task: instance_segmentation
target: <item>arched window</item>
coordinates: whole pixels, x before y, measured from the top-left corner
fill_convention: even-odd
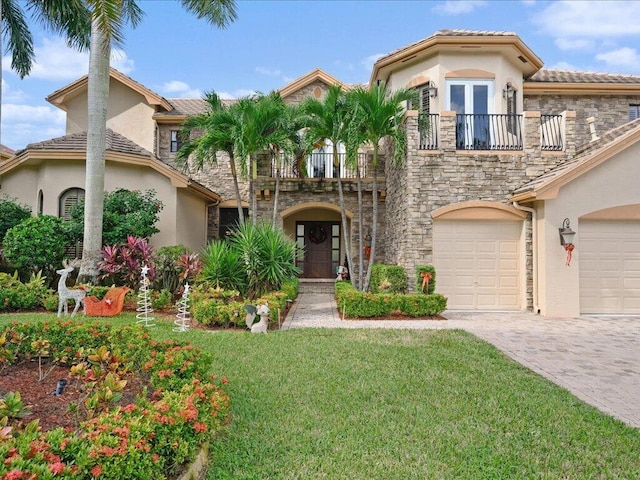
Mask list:
[[[71,208],[85,198],[85,191],[81,188],[71,188],[63,191],[59,198],[59,217],[69,220],[71,219]],[[83,246],[82,242],[75,242],[65,247],[65,257],[70,258],[81,258]]]
[[[43,191],[41,190],[39,190],[37,204],[37,214],[42,216],[43,212],[44,201],[43,196]]]

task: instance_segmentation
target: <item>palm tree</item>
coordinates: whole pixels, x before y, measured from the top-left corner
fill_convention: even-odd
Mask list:
[[[403,102],[415,100],[415,91],[407,89],[400,89],[387,94],[385,82],[381,82],[369,90],[359,87],[351,93],[354,108],[353,115],[354,126],[351,131],[358,132],[359,137],[373,148],[373,158],[372,162],[373,172],[373,208],[372,215],[371,250],[363,290],[368,290],[371,276],[371,268],[374,262],[377,238],[378,199],[377,172],[380,144],[381,140],[386,139],[394,143],[393,160],[395,164],[399,163],[404,157],[406,150],[406,132],[403,127],[404,113]]]
[[[345,94],[340,86],[335,85],[330,87],[323,101],[310,97],[303,101],[301,109],[308,117],[308,135],[316,140],[328,141],[332,142],[332,149],[334,165],[338,172],[338,189],[344,243],[348,265],[353,266],[351,255],[347,225],[346,214],[340,168],[340,158],[338,154],[338,144],[347,138],[348,107]],[[351,282],[355,287],[355,276],[351,275]]]
[[[73,0],[84,2],[91,14],[91,46],[88,82],[88,122],[87,139],[84,238],[82,262],[78,279],[82,282],[94,282],[98,273],[97,265],[100,258],[104,185],[105,143],[109,79],[109,61],[111,45],[122,45],[124,41],[123,28],[129,22],[133,28],[139,23],[143,14],[135,0]],[[236,19],[235,0],[180,0],[184,8],[214,25],[223,28]]]
[[[176,159],[180,165],[187,167],[188,158],[192,157],[193,164],[196,170],[202,170],[206,163],[217,163],[217,152],[223,152],[227,154],[234,186],[234,190],[237,202],[239,224],[244,225],[244,217],[242,205],[242,200],[239,188],[236,161],[236,144],[240,130],[240,123],[239,109],[236,104],[227,107],[215,92],[205,93],[205,100],[208,105],[208,112],[188,117],[182,126],[181,135],[185,142],[177,154]],[[243,158],[240,167],[242,176],[247,176],[247,165]]]
[[[90,38],[91,22],[89,13],[83,1],[79,0],[52,0],[48,1],[34,0],[2,0],[0,3],[3,44],[6,37],[7,48],[12,58],[11,67],[21,79],[29,75],[35,58],[33,43],[33,37],[29,29],[25,11],[30,12],[32,18],[48,29],[65,37],[70,46],[80,49],[87,49],[90,44]]]

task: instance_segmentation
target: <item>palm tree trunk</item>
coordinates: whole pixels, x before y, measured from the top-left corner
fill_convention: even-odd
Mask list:
[[[362,184],[360,168],[357,153],[356,156],[356,172],[357,190],[358,200],[359,238],[358,260],[359,262],[357,288],[361,290],[363,286],[364,263],[363,254],[365,243],[363,242],[364,236],[363,237],[364,232],[363,223],[364,220],[363,211]]]
[[[281,159],[279,153],[276,153],[275,158],[275,186],[274,199],[272,219],[272,224],[274,228],[278,227],[277,223],[277,217],[279,197],[280,179],[280,169]]]
[[[334,165],[338,165],[338,185],[339,201],[341,213],[342,227],[346,258],[350,269],[353,269],[353,265],[348,234],[348,228],[346,216],[346,211],[344,199],[340,168],[339,167],[339,160],[337,148],[337,142],[333,142],[333,151]],[[356,288],[355,276],[350,273],[351,284]]]
[[[107,38],[94,21],[92,25],[90,57],[88,80],[88,129],[87,134],[85,196],[84,229],[82,261],[78,280],[82,283],[95,283],[99,272],[97,266],[101,257],[103,217],[105,160],[107,111],[108,105],[110,44]]]
[[[372,197],[373,201],[372,218],[372,233],[370,257],[368,264],[365,282],[364,284],[363,291],[369,291],[372,267],[375,259],[377,236],[378,201],[377,188],[378,190],[377,181],[378,148],[378,144],[375,144],[372,164],[373,168],[373,188]]]
[[[239,225],[244,225],[244,215],[242,205],[242,201],[240,193],[235,162],[234,156],[230,154],[230,167],[234,185],[234,189],[237,201],[238,219]]]
[[[256,190],[257,166],[255,159],[251,155],[250,157],[251,183],[250,187],[251,195],[251,216],[252,224],[256,225],[257,221],[257,194]]]

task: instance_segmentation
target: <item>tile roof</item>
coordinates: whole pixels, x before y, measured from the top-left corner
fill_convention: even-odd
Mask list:
[[[207,111],[207,102],[202,98],[169,98],[168,101],[174,108],[173,110],[162,112],[158,112],[154,115],[157,117],[168,117],[177,116],[194,115],[204,113]],[[222,103],[227,106],[235,103],[236,99],[222,99]]]
[[[12,149],[2,144],[0,144],[0,151],[6,154],[11,155],[15,154],[15,151]]]
[[[517,189],[512,193],[515,195],[533,191],[538,187],[555,179],[571,169],[592,158],[601,149],[615,141],[625,134],[633,130],[640,128],[640,119],[638,119],[609,131],[602,135],[599,140],[590,143],[584,146],[575,157],[559,165]]]
[[[87,132],[81,132],[51,139],[40,142],[28,144],[21,152],[25,150],[69,150],[73,151],[80,150],[86,150],[87,140]],[[117,133],[110,129],[106,130],[106,150],[118,153],[130,154],[151,157],[153,157],[153,154],[122,135]]]
[[[540,82],[563,83],[599,83],[632,84],[640,84],[640,76],[603,73],[574,71],[543,68],[527,79],[527,82]]]

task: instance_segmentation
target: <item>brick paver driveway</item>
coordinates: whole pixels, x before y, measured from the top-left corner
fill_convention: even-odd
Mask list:
[[[451,322],[491,343],[520,363],[567,389],[584,401],[636,428],[640,428],[640,317],[586,317],[575,319],[547,319],[528,313],[503,314],[481,313],[458,313],[452,312],[446,315]]]

